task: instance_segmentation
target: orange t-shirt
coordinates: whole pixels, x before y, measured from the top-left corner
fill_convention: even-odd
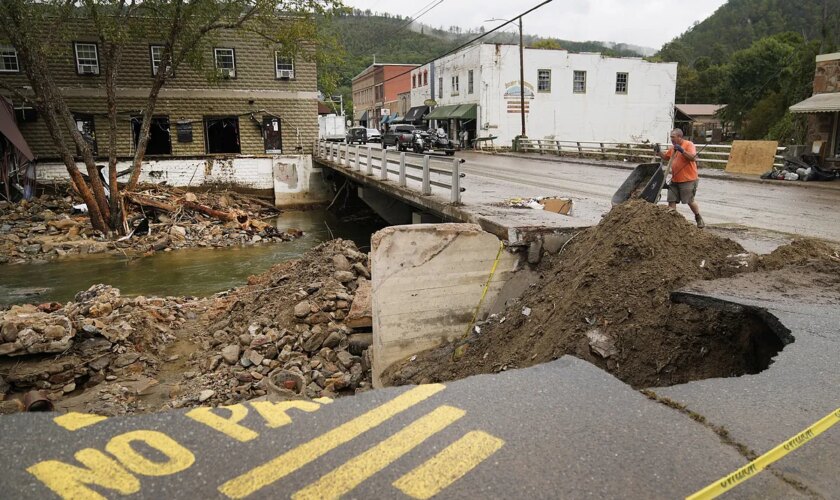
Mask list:
[[[689,161],[682,153],[678,153],[671,164],[672,182],[678,183],[694,181],[698,179],[698,174],[696,161]],[[696,147],[691,141],[683,139],[680,145],[687,154],[696,155]],[[672,145],[664,155],[664,160],[670,160],[675,151]]]

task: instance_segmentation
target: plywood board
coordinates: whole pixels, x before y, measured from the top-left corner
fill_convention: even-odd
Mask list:
[[[759,175],[771,170],[775,159],[778,142],[774,141],[734,141],[732,147],[725,171],[729,173]]]

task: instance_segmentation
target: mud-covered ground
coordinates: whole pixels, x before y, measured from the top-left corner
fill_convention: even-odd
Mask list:
[[[734,376],[761,371],[782,345],[770,335],[759,319],[716,310],[706,310],[672,302],[669,293],[691,282],[727,277],[740,273],[802,265],[819,266],[840,274],[840,256],[835,248],[814,240],[797,240],[762,258],[745,252],[739,244],[695,227],[677,213],[645,202],[630,202],[613,209],[599,224],[578,234],[561,253],[545,257],[539,266],[540,276],[516,303],[479,325],[467,337],[420,354],[391,367],[385,374],[386,383],[395,385],[453,380],[481,373],[491,373],[543,363],[568,354],[590,361],[636,387],[663,386],[709,377]]]

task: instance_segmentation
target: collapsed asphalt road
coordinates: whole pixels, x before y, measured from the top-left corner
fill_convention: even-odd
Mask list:
[[[375,391],[334,401],[249,402],[225,408],[200,408],[139,416],[108,418],[76,414],[18,414],[1,419],[4,452],[0,457],[0,487],[8,498],[101,497],[316,498],[347,496],[362,498],[427,498],[437,494],[444,498],[582,497],[681,498],[729,475],[760,454],[780,444],[804,444],[765,471],[740,475],[750,479],[731,491],[731,498],[832,498],[840,488],[836,470],[840,447],[840,425],[808,441],[797,436],[800,431],[838,408],[840,336],[840,289],[819,289],[817,278],[795,284],[771,273],[759,279],[753,274],[694,285],[675,293],[675,299],[709,307],[754,309],[772,316],[794,337],[769,368],[755,375],[711,379],[640,392],[590,364],[569,356],[544,365],[493,375],[482,375],[451,383]]]

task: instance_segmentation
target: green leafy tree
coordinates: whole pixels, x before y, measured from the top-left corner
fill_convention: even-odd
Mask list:
[[[313,47],[318,42],[317,19],[326,17],[342,5],[339,0],[4,0],[0,4],[0,31],[16,48],[32,88],[31,95],[7,86],[6,90],[33,103],[45,120],[46,126],[74,184],[87,205],[93,227],[102,232],[120,233],[125,229],[116,177],[117,92],[116,83],[122,60],[122,48],[133,38],[153,37],[164,41],[164,49],[142,113],[142,123],[133,161],[133,170],[127,189],[133,189],[138,183],[150,133],[152,118],[160,91],[172,75],[184,64],[199,70],[205,66],[203,46],[222,30],[235,30],[247,32],[280,49],[287,56],[319,57]],[[111,201],[107,200],[90,145],[77,129],[71,112],[48,66],[49,54],[56,46],[65,46],[73,35],[66,27],[74,20],[91,23],[103,48],[102,63],[104,67],[109,127],[108,155]],[[78,150],[88,172],[88,182],[83,177],[75,164],[74,149]]]

